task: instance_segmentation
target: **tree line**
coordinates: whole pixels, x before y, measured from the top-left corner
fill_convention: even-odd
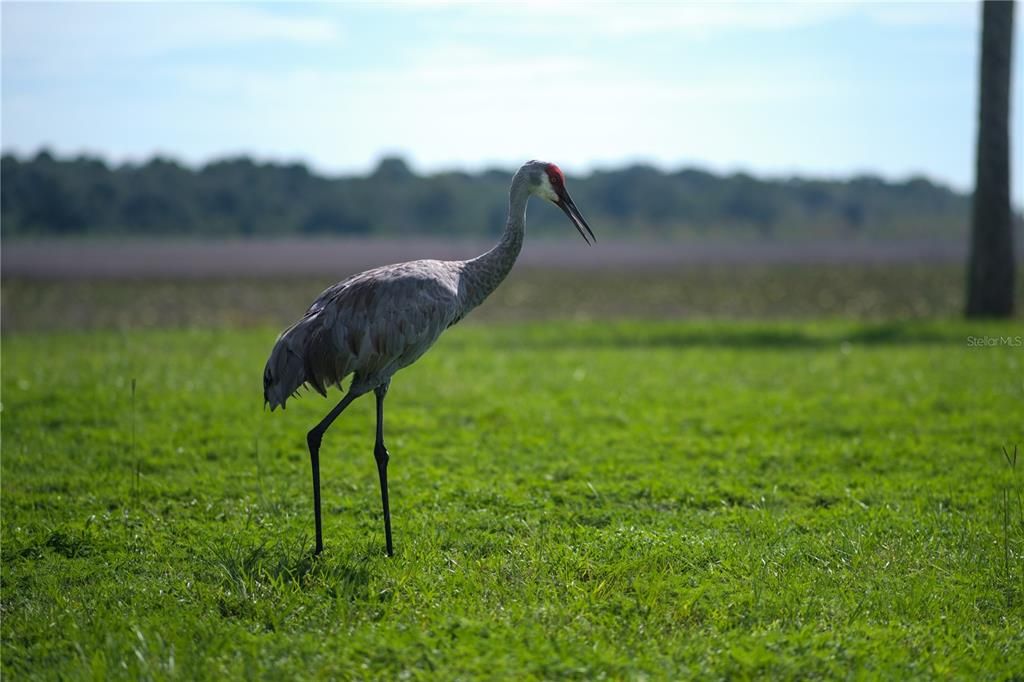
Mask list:
[[[112,165],[94,156],[58,158],[44,150],[31,157],[2,156],[2,221],[4,237],[171,236],[215,237],[325,235],[370,236],[490,236],[501,230],[506,212],[507,190],[514,169],[489,169],[478,173],[446,172],[418,176],[400,157],[383,158],[372,172],[363,176],[326,177],[299,163],[261,163],[247,157],[227,158],[194,168],[160,156],[141,164]],[[636,165],[567,179],[576,202],[601,235],[650,238],[692,235],[745,238],[861,237],[871,239],[922,237],[959,237],[966,234],[970,204],[968,197],[921,177],[893,183],[870,175],[841,180],[793,178],[761,179],[742,173],[719,175],[692,167],[666,172],[650,166]],[[532,203],[530,232],[564,236],[564,219],[556,209]]]

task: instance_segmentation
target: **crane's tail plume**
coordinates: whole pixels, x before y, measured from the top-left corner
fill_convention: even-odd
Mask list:
[[[285,409],[287,399],[295,395],[304,384],[309,383],[321,394],[326,395],[323,385],[308,371],[307,350],[311,327],[308,319],[304,319],[283,332],[278,338],[267,362],[264,372],[264,394],[265,402],[273,411],[278,405]]]

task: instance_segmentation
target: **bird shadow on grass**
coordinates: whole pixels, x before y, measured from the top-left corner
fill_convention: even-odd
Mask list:
[[[761,324],[737,322],[644,324],[638,326],[627,322],[600,324],[582,324],[578,327],[554,326],[549,328],[539,325],[528,334],[510,334],[501,338],[496,345],[510,349],[539,348],[605,348],[612,349],[649,348],[698,348],[767,350],[806,349],[836,347],[846,344],[871,347],[926,345],[967,346],[970,335],[986,334],[986,327],[909,321],[905,322],[841,323],[820,326],[796,323],[777,323]]]
[[[203,550],[202,562],[215,573],[221,587],[245,599],[257,599],[277,596],[289,590],[313,591],[324,590],[332,598],[365,599],[369,590],[370,574],[368,559],[362,554],[362,558],[326,555],[314,556],[312,546],[305,540],[291,543],[247,542],[239,539],[226,542],[209,544]]]
[[[5,539],[0,558],[3,562],[32,561],[40,560],[49,552],[69,559],[88,558],[107,550],[88,529],[77,529],[66,527],[29,529],[14,538],[8,535]]]

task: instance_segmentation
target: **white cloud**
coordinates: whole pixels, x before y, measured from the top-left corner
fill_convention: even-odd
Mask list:
[[[858,7],[859,11],[879,25],[900,27],[930,25],[939,25],[959,28],[967,26],[974,27],[980,23],[980,5],[972,2],[914,2],[908,1],[899,3],[866,3]]]
[[[578,0],[528,0],[517,2],[481,2],[450,0],[407,0],[380,5],[393,11],[414,12],[422,16],[443,18],[445,26],[471,33],[491,28],[531,35],[564,35],[581,34],[611,37],[638,36],[670,33],[695,38],[708,38],[724,32],[764,32],[789,30],[857,16],[881,26],[977,25],[979,11],[976,3],[903,0],[899,2],[817,1],[801,2],[682,2],[582,2]]]
[[[120,58],[125,59],[157,56],[179,50],[227,46],[264,41],[277,41],[321,43],[340,39],[340,28],[336,23],[321,18],[287,16],[243,4],[155,3],[6,3],[2,4],[3,34],[3,59],[31,63],[34,68],[82,66]]]
[[[511,3],[423,1],[385,4],[394,11],[413,11],[425,16],[443,17],[445,26],[465,32],[477,32],[491,28],[531,35],[573,35],[577,34],[616,37],[671,33],[696,37],[727,31],[781,30],[816,24],[847,14],[852,6],[846,3],[810,2],[799,3],[661,2],[591,2],[539,0]]]
[[[673,166],[685,160],[722,167],[825,169],[921,167],[949,179],[969,168],[970,136],[963,131],[973,117],[967,79],[920,58],[924,47],[952,41],[974,46],[976,31],[955,22],[977,20],[977,6],[793,3],[693,4],[463,3],[426,0],[397,4],[252,7],[248,5],[3,5],[4,143],[28,152],[44,142],[62,151],[89,149],[139,160],[157,149],[194,162],[229,153],[248,153],[264,158],[303,158],[326,170],[364,170],[385,150],[405,153],[422,169],[514,164],[530,157],[549,158],[576,170],[638,158]],[[814,34],[825,36],[835,24],[845,56],[837,59],[816,40],[778,52],[790,29],[821,26]],[[873,57],[871,44],[881,38],[906,49],[907,62],[922,65],[906,86],[907,73]],[[906,106],[890,120],[873,112],[892,109],[892,91],[899,91]],[[950,90],[966,111],[955,111],[933,93]],[[780,35],[783,40],[743,34],[740,41],[713,39],[741,31]],[[955,161],[925,155],[952,148]],[[935,121],[936,130],[924,136],[921,121]],[[938,76],[943,82],[935,88],[916,87]],[[915,24],[931,25],[936,31],[915,31]]]

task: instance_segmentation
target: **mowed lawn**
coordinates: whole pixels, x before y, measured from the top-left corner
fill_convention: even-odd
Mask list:
[[[373,397],[356,402],[325,437],[322,459],[326,551],[314,560],[310,474],[304,434],[341,396],[308,394],[273,415],[262,407],[261,372],[277,330],[24,333],[3,338],[2,567],[2,666],[6,679],[460,679],[911,678],[1004,679],[1024,675],[1024,451],[1014,473],[1000,450],[1024,445],[1024,347],[978,347],[978,338],[1022,335],[1021,325],[955,322],[837,323],[566,322],[465,325],[452,329],[422,361],[398,374],[388,398],[387,428],[396,555],[386,559],[372,437]]]

